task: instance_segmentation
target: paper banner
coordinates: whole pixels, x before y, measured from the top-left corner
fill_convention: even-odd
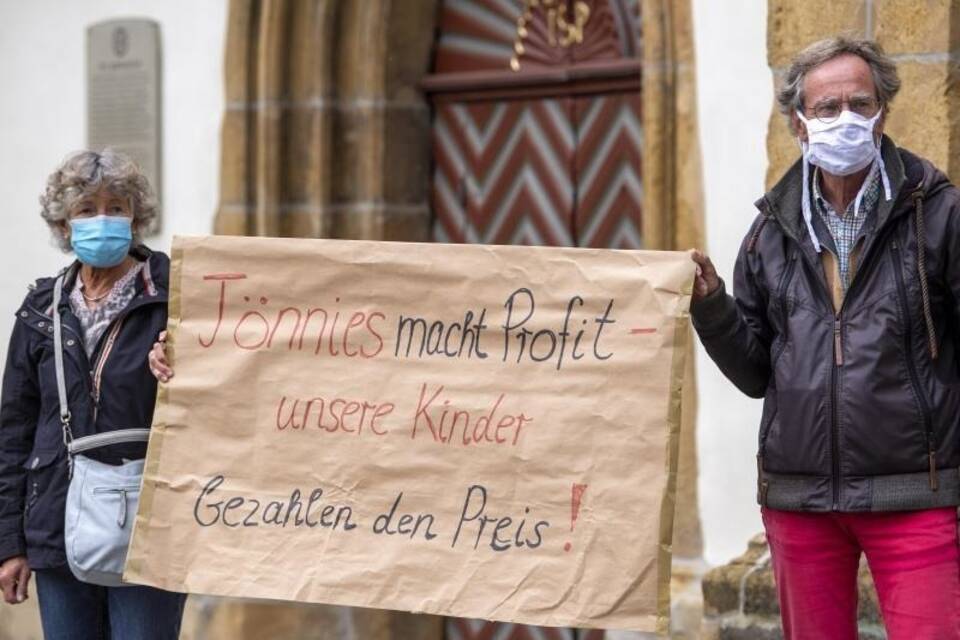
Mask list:
[[[682,378],[693,264],[686,253],[308,240],[201,237],[174,240],[168,349],[176,374],[160,391],[125,579],[176,591],[382,608],[553,626],[664,630],[669,608],[670,548]]]

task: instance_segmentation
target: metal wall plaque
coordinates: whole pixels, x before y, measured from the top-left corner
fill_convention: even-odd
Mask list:
[[[146,19],[123,19],[97,23],[87,28],[87,146],[95,151],[110,147],[127,154],[136,160],[150,181],[159,199],[162,192],[161,171],[162,162],[161,147],[161,52],[159,23]],[[146,234],[156,233],[160,227],[159,214]]]

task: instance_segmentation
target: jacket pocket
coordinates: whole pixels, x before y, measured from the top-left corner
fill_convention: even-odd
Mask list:
[[[23,468],[29,472],[36,472],[50,466],[59,457],[62,452],[58,449],[42,448],[35,447],[23,464]]]
[[[59,461],[66,463],[59,449],[46,449],[40,448],[32,451],[22,466],[26,473],[26,492],[24,508],[24,515],[25,521],[38,504],[48,493],[56,471],[55,464]]]

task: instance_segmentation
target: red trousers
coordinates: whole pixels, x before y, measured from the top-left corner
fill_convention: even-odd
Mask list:
[[[889,640],[960,640],[960,550],[958,546],[957,509],[952,507],[911,512],[869,513],[807,513],[764,509],[762,513],[773,564],[786,640],[857,640],[857,577],[860,554],[865,554],[873,576]]]

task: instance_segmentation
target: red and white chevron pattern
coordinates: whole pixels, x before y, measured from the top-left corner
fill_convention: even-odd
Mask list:
[[[517,20],[523,9],[523,0],[443,0],[439,23],[440,35],[436,47],[435,72],[440,73],[497,69],[508,70],[513,51],[513,43],[516,36]]]
[[[631,248],[642,247],[641,101],[639,93],[576,96],[560,94],[558,98],[436,102],[433,129],[433,238],[444,242]],[[435,62],[436,74],[508,70],[523,0],[443,0]],[[639,0],[589,0],[593,17],[582,44],[563,51],[546,45],[546,24],[541,14],[530,24],[523,69],[546,68],[606,59],[631,58],[639,56]],[[452,618],[446,622],[446,640],[604,640],[604,631],[545,628]]]
[[[438,106],[433,128],[435,169],[433,187],[433,205],[436,216],[433,239],[444,242],[570,246],[574,244],[573,231],[574,188],[572,170],[575,140],[572,119],[572,99],[513,101],[478,103],[446,103]]]
[[[574,234],[578,246],[604,248],[637,249],[642,248],[641,221],[642,191],[641,172],[641,151],[643,141],[641,119],[641,97],[634,92],[576,99],[575,112],[577,139],[575,168],[576,202],[575,207]]]
[[[436,216],[433,239],[444,242],[631,248],[641,248],[641,159],[642,135],[639,94],[625,94],[530,101],[440,104],[434,124],[434,174],[433,205]]]

